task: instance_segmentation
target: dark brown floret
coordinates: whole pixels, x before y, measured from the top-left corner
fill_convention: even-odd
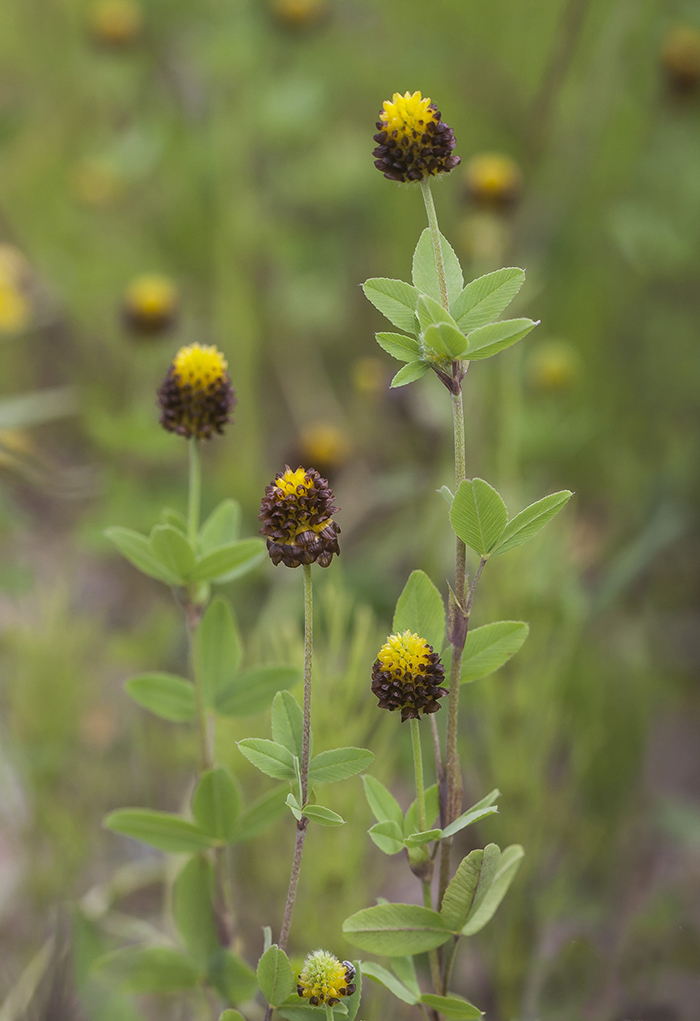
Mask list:
[[[337,537],[341,530],[331,517],[338,509],[333,503],[334,497],[327,481],[314,469],[305,470],[304,485],[298,485],[294,493],[284,492],[277,483],[291,470],[287,465],[284,472],[277,473],[275,481],[266,487],[259,518],[263,523],[259,533],[266,536],[268,552],[275,566],[282,563],[291,568],[317,563],[322,567],[329,567],[334,554],[340,555]]]
[[[231,412],[237,400],[227,372],[205,387],[194,387],[190,384],[182,384],[179,375],[172,365],[158,391],[158,403],[161,409],[160,423],[166,430],[188,438],[209,439],[216,433],[223,433],[224,427],[231,419]]]
[[[438,711],[441,707],[437,700],[448,694],[448,690],[440,685],[444,682],[444,668],[437,653],[429,646],[428,663],[421,664],[417,673],[403,672],[399,669],[383,670],[379,658],[374,662],[372,670],[372,692],[377,696],[379,707],[393,711],[401,708],[401,722]]]
[[[433,112],[435,119],[427,122],[422,135],[414,129],[411,136],[397,137],[395,132],[388,132],[382,120],[375,123],[379,132],[372,137],[379,144],[373,151],[376,166],[388,179],[401,182],[419,181],[425,177],[448,172],[460,164],[461,158],[453,153],[456,143],[453,130],[442,119],[435,103],[428,108]]]

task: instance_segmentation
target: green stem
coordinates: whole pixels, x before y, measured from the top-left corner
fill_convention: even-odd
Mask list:
[[[201,498],[201,466],[199,446],[199,440],[194,436],[189,442],[189,481],[188,504],[188,539],[195,545],[198,536]]]
[[[449,301],[440,234],[435,207],[431,190],[429,177],[425,177],[419,181],[427,214],[433,249],[442,304],[445,309],[449,311]]]
[[[410,721],[414,767],[419,830],[423,832],[427,830],[427,826],[423,769],[419,722],[417,719],[411,719]]]

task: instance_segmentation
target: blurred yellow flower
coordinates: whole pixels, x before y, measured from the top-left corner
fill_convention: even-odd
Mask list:
[[[0,244],[0,333],[17,333],[27,329],[31,319],[31,305],[26,293],[26,288],[31,278],[31,271],[27,261],[20,251],[8,244]]]
[[[553,339],[539,343],[531,352],[528,358],[527,369],[529,380],[534,387],[543,391],[554,392],[568,389],[574,384],[580,375],[581,363],[577,349],[569,341]]]
[[[662,46],[661,59],[670,86],[677,94],[684,95],[695,92],[700,84],[700,31],[696,28],[686,25],[674,27],[668,34]]]
[[[327,0],[274,0],[272,7],[273,12],[277,20],[286,27],[299,28],[317,23],[328,13],[328,5]]]
[[[470,158],[465,169],[465,182],[468,195],[476,204],[488,209],[504,210],[513,206],[520,196],[522,188],[522,173],[518,164],[508,156],[496,153],[482,153]]]
[[[121,177],[110,163],[98,158],[85,158],[77,163],[73,169],[71,182],[74,194],[82,202],[89,206],[100,207],[108,206],[121,196],[123,183]]]
[[[164,275],[154,274],[145,274],[134,279],[127,288],[123,303],[123,313],[126,324],[134,332],[138,334],[152,335],[161,333],[173,326],[177,316],[179,301],[178,291],[173,281]]]
[[[89,11],[88,20],[90,32],[95,40],[108,45],[119,46],[125,46],[137,40],[141,34],[143,27],[143,14],[140,5],[133,0],[98,0]]]
[[[375,395],[383,391],[387,384],[387,373],[384,363],[378,357],[368,356],[355,359],[352,365],[352,380],[355,390],[362,394]]]
[[[333,468],[339,466],[347,459],[351,446],[349,438],[345,432],[330,423],[316,422],[303,427],[300,438],[300,444],[302,459],[305,463],[312,463],[324,469]]]

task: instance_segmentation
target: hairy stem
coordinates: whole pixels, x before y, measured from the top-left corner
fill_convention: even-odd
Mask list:
[[[420,739],[420,727],[418,719],[411,719],[410,722],[416,791],[418,822],[420,832],[424,832],[427,828],[422,753]]]
[[[199,440],[194,436],[189,442],[189,481],[188,504],[188,537],[192,545],[196,544],[199,526],[201,495],[201,466],[199,446]]]
[[[428,177],[421,179],[420,184],[428,219],[434,255],[441,298],[441,303],[445,309],[449,311],[449,301],[440,234],[435,207]]]

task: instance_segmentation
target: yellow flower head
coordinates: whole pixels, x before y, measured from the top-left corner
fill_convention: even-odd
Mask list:
[[[418,91],[412,94],[407,92],[403,95],[395,93],[390,101],[384,101],[377,125],[378,133],[373,136],[378,145],[373,152],[376,167],[389,179],[403,182],[410,181],[419,181],[425,177],[448,172],[460,163],[460,157],[452,154],[456,144],[452,129],[443,121],[436,105]]]
[[[342,997],[351,996],[357,989],[353,981],[355,977],[355,968],[350,961],[340,961],[332,954],[321,949],[307,955],[298,980],[297,991],[299,996],[309,1000],[310,1005],[315,1006],[326,1004],[331,1007],[338,1003]]]
[[[468,194],[475,203],[485,208],[504,210],[515,204],[522,190],[522,173],[518,164],[510,157],[496,153],[480,153],[468,161],[465,171],[465,180]]]
[[[89,16],[89,27],[94,39],[98,42],[112,46],[122,46],[127,45],[135,41],[141,33],[143,25],[143,16],[141,8],[134,0],[97,0],[90,11]]]
[[[302,431],[300,439],[300,448],[304,460],[318,465],[322,468],[333,468],[342,464],[347,458],[350,447],[348,436],[342,430],[330,423],[319,422],[307,425]]]
[[[235,396],[227,369],[227,362],[215,346],[205,346],[195,343],[179,350],[158,392],[158,399],[161,410],[160,422],[166,430],[191,438],[210,438],[215,433],[222,433],[225,425],[230,419],[235,400]]]
[[[661,57],[669,85],[674,92],[680,96],[688,95],[694,93],[700,85],[700,32],[697,28],[687,25],[679,25],[670,31],[663,44]]]
[[[327,12],[327,0],[274,0],[273,11],[277,20],[286,27],[295,29],[302,28],[318,23]]]
[[[541,391],[553,392],[565,390],[572,386],[580,375],[581,366],[579,353],[572,344],[564,340],[552,339],[541,343],[531,351],[528,361],[528,373],[531,383]]]
[[[173,326],[177,317],[179,298],[175,285],[168,277],[157,274],[145,274],[134,279],[130,284],[124,296],[123,309],[125,322],[134,333],[152,336],[163,332]]]
[[[437,700],[448,693],[441,685],[444,680],[444,668],[438,656],[425,639],[407,630],[390,636],[380,650],[372,670],[372,691],[378,698],[379,707],[391,710],[401,709],[401,721],[437,712],[441,706]]]
[[[314,469],[299,468],[294,471],[286,465],[285,471],[278,473],[272,483],[266,487],[258,519],[263,522],[260,532],[266,536],[269,555],[276,566],[281,562],[292,568],[317,562],[322,567],[330,566],[332,556],[340,553],[337,537],[341,530],[331,516],[339,509],[333,504],[334,496],[326,480]]]

